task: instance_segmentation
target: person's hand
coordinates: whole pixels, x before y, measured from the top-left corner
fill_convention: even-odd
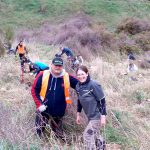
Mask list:
[[[101,115],[101,118],[100,123],[101,127],[105,126],[106,122],[106,116],[105,115]]]
[[[77,113],[76,123],[79,124],[81,124],[81,117],[79,113]]]
[[[29,73],[30,77],[31,76],[35,75],[33,73]]]
[[[47,106],[43,105],[41,105],[38,109],[38,111],[42,112],[46,110]]]

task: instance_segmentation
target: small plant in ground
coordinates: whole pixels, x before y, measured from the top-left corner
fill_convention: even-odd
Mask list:
[[[120,145],[124,146],[129,144],[128,141],[127,137],[120,132],[119,129],[115,128],[114,128],[112,124],[108,124],[107,126],[106,124],[105,136],[106,134],[106,141],[109,143],[116,143]]]
[[[122,115],[120,111],[114,111],[115,116],[120,123],[121,121],[121,115]]]
[[[142,101],[146,100],[145,99],[145,94],[143,90],[137,90],[137,92],[136,90],[134,94],[133,92],[133,97],[135,98],[137,103],[139,104],[143,102]]]

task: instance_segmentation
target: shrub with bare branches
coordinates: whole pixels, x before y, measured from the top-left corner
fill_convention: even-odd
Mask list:
[[[146,31],[150,31],[150,23],[147,21],[142,19],[134,18],[127,18],[125,19],[118,25],[117,30],[118,33],[123,32],[133,35],[134,35],[141,32]]]

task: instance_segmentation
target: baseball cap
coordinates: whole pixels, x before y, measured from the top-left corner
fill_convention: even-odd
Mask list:
[[[57,65],[63,66],[63,62],[62,58],[58,57],[57,57],[52,60],[52,64]]]

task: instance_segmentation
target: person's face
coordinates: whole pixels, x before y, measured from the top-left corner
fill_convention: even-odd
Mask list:
[[[20,45],[23,45],[23,42],[20,42]]]
[[[51,64],[51,70],[54,75],[58,75],[61,74],[62,70],[63,70],[63,66]]]
[[[88,76],[88,73],[83,72],[85,71],[79,70],[77,72],[77,76],[78,80],[82,83],[86,81]]]

